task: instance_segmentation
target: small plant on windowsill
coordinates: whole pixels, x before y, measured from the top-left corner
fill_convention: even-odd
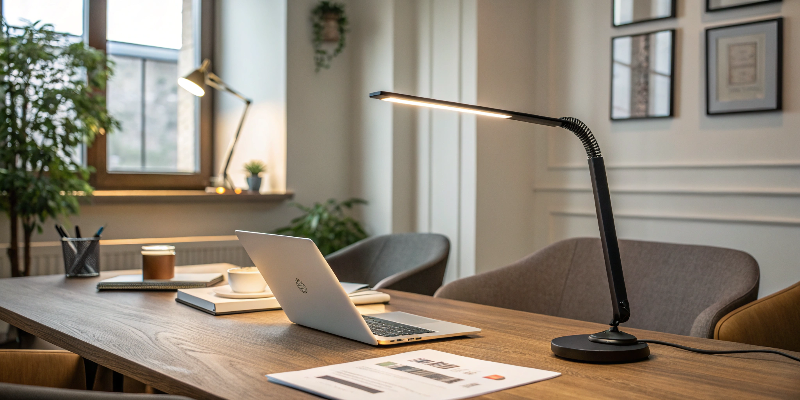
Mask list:
[[[34,230],[40,233],[46,220],[76,214],[79,210],[78,197],[91,195],[93,189],[87,181],[92,170],[82,164],[80,151],[83,145],[89,146],[98,134],[110,133],[119,128],[119,122],[109,115],[103,94],[106,83],[111,74],[111,64],[103,53],[82,43],[71,43],[68,35],[55,32],[50,24],[33,23],[23,27],[11,27],[3,20],[0,44],[0,88],[3,98],[0,104],[0,209],[9,216],[10,242],[7,251],[13,276],[29,275],[31,263],[30,245]],[[24,237],[24,264],[20,265],[18,231],[20,221]]]
[[[344,10],[344,4],[327,1],[320,1],[312,11],[313,39],[312,39],[316,72],[323,68],[330,69],[332,59],[339,55],[344,49],[346,43],[345,38],[348,31],[348,20]],[[331,52],[323,48],[324,42],[335,43],[335,46]]]
[[[367,201],[357,198],[352,198],[341,202],[331,199],[324,203],[316,203],[310,208],[297,203],[290,204],[304,212],[302,216],[293,219],[288,226],[277,229],[274,233],[284,235],[308,238],[314,241],[321,253],[325,256],[340,249],[364,239],[368,236],[359,222],[346,214],[346,210],[350,210],[355,205],[366,205]]]
[[[243,166],[245,170],[248,174],[247,180],[249,192],[258,193],[260,190],[262,183],[262,177],[259,175],[267,171],[267,166],[264,162],[257,160],[252,160]]]

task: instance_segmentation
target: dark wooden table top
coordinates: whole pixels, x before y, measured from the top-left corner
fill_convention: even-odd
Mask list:
[[[402,311],[482,328],[483,332],[476,336],[379,348],[292,324],[280,310],[215,317],[175,302],[175,292],[119,291],[98,292],[95,287],[99,280],[130,271],[115,271],[102,274],[100,278],[66,279],[61,275],[0,279],[0,318],[56,345],[169,393],[211,399],[314,398],[306,393],[268,382],[265,374],[304,369],[383,356],[420,349],[434,349],[459,355],[563,373],[557,378],[484,396],[497,399],[542,398],[800,398],[800,364],[776,355],[760,354],[732,355],[701,355],[669,347],[651,345],[651,357],[647,361],[617,365],[600,365],[572,362],[556,358],[550,351],[550,339],[566,335],[591,333],[605,329],[603,325],[393,291],[391,303],[385,306],[386,311]],[[710,349],[745,349],[758,347],[634,329],[627,329],[640,338],[661,340]],[[222,272],[231,265],[215,264],[206,266],[178,267],[183,272]],[[369,306],[373,311],[383,306]]]

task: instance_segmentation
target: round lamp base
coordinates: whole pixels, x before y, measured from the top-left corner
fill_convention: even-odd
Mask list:
[[[589,340],[589,335],[574,335],[561,337],[552,340],[551,345],[551,349],[556,356],[572,360],[588,362],[605,363],[623,363],[637,361],[648,358],[650,353],[647,343],[640,343],[625,345],[616,345],[594,342]]]

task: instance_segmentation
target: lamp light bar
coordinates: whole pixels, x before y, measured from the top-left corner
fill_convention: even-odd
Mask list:
[[[386,101],[403,104],[469,113],[485,116],[532,123],[542,125],[557,127],[563,126],[564,122],[558,119],[523,113],[478,106],[460,103],[427,98],[383,91],[370,93],[370,98]]]
[[[380,100],[403,104],[427,107],[461,112],[471,113],[479,115],[500,118],[511,118],[511,115],[481,111],[467,108],[450,106],[427,102],[408,100],[391,97],[385,97]]]

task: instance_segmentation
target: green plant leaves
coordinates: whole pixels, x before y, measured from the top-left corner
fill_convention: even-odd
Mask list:
[[[369,236],[358,221],[345,213],[355,205],[366,205],[367,201],[357,198],[352,198],[341,202],[334,199],[330,199],[324,203],[316,203],[309,207],[294,202],[290,204],[301,210],[304,214],[293,219],[288,226],[277,229],[273,233],[291,236],[308,238],[314,241],[323,255],[327,255],[338,250],[363,239]]]
[[[2,197],[0,208],[9,215],[21,218],[26,236],[34,231],[41,231],[41,225],[48,219],[77,213],[79,209],[78,198],[90,195],[94,189],[86,182],[92,170],[82,164],[79,151],[81,145],[92,143],[97,134],[110,133],[119,128],[119,122],[109,115],[102,92],[112,72],[110,63],[103,53],[82,43],[70,43],[67,35],[54,32],[52,25],[35,23],[22,27],[11,27],[3,19],[0,43],[0,93],[3,97],[0,107],[0,190]]]
[[[323,0],[312,10],[311,18],[313,30],[313,37],[312,42],[314,50],[314,59],[317,73],[322,68],[329,69],[331,65],[331,61],[342,52],[346,44],[345,40],[349,22],[345,14],[344,4]],[[339,40],[332,52],[322,48],[323,44],[322,36],[324,28],[324,18],[326,14],[339,16],[336,20],[338,26]]]

